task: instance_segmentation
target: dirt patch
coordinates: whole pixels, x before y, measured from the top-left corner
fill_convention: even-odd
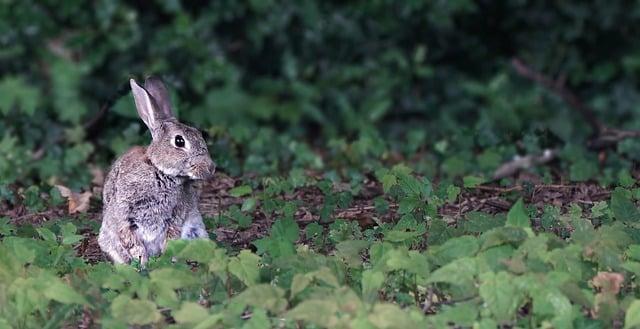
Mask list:
[[[534,205],[541,213],[544,205],[556,205],[564,211],[572,204],[578,204],[588,210],[595,202],[609,199],[610,191],[594,183],[564,184],[535,184],[527,182],[510,187],[490,186],[484,185],[469,189],[464,189],[455,202],[446,204],[439,208],[439,214],[454,226],[457,219],[463,218],[468,212],[477,211],[492,214],[507,212],[511,207],[514,201],[521,197],[529,204]],[[291,194],[283,194],[278,197],[286,201],[297,200],[300,205],[294,216],[301,228],[313,222],[329,225],[336,219],[357,221],[362,228],[372,227],[377,222],[392,222],[398,219],[397,205],[389,200],[389,211],[382,216],[377,212],[374,203],[374,199],[383,195],[381,184],[373,180],[366,180],[359,194],[355,196],[348,208],[335,209],[329,220],[321,221],[320,215],[325,199],[321,190],[315,186],[297,188]],[[204,185],[201,197],[200,208],[203,217],[214,218],[222,214],[234,205],[241,206],[244,199],[231,196],[229,190],[241,184],[241,179],[219,174],[215,179]],[[258,203],[252,215],[252,223],[248,228],[240,229],[232,226],[215,228],[215,232],[218,242],[238,248],[251,248],[251,242],[267,235],[274,220],[263,208],[262,204]],[[65,207],[52,208],[41,212],[31,213],[23,206],[3,207],[0,217],[8,217],[16,225],[31,224],[37,226],[58,218],[68,218],[100,222],[101,201],[93,199],[89,212],[81,215],[69,215]],[[87,237],[76,248],[79,254],[91,262],[97,262],[105,259],[98,246],[96,232],[88,227],[80,232]],[[349,190],[348,185],[335,185],[335,192]]]

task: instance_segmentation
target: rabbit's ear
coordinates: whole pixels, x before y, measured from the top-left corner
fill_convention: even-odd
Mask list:
[[[162,81],[158,78],[153,76],[147,78],[144,84],[144,88],[150,95],[157,106],[157,110],[162,117],[167,118],[173,118],[174,116],[172,112],[170,97],[168,92],[165,86]]]
[[[152,139],[157,136],[158,129],[160,126],[160,122],[168,118],[158,108],[154,100],[146,90],[138,85],[134,79],[130,79],[130,83],[137,111],[140,117],[148,127],[152,134]]]

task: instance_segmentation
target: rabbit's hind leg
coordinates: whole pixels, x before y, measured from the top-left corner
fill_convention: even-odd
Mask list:
[[[141,265],[145,265],[149,257],[144,243],[139,237],[137,233],[134,228],[127,226],[121,228],[119,232],[119,236],[121,244],[126,251],[126,253],[129,257],[129,262],[132,260],[139,260]]]
[[[119,237],[111,232],[107,230],[101,230],[98,237],[98,243],[102,251],[116,264],[125,264],[130,263],[131,259],[130,253],[128,251],[123,245]]]

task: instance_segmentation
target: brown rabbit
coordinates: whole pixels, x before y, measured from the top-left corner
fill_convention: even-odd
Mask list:
[[[158,255],[165,249],[167,239],[180,239],[209,238],[198,209],[199,189],[196,182],[212,177],[215,170],[215,166],[209,155],[206,143],[198,130],[179,122],[172,113],[168,92],[163,84],[158,78],[151,77],[145,80],[144,89],[131,78],[130,83],[138,114],[151,132],[152,140],[148,147],[134,147],[115,161],[105,181],[103,192],[103,220],[98,239],[100,247],[111,259],[114,263],[128,263],[135,259],[143,264],[152,256]]]

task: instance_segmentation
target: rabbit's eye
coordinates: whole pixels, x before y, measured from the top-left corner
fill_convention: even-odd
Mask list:
[[[174,139],[174,143],[176,147],[180,147],[181,148],[185,146],[185,142],[184,138],[180,135],[176,135]]]

